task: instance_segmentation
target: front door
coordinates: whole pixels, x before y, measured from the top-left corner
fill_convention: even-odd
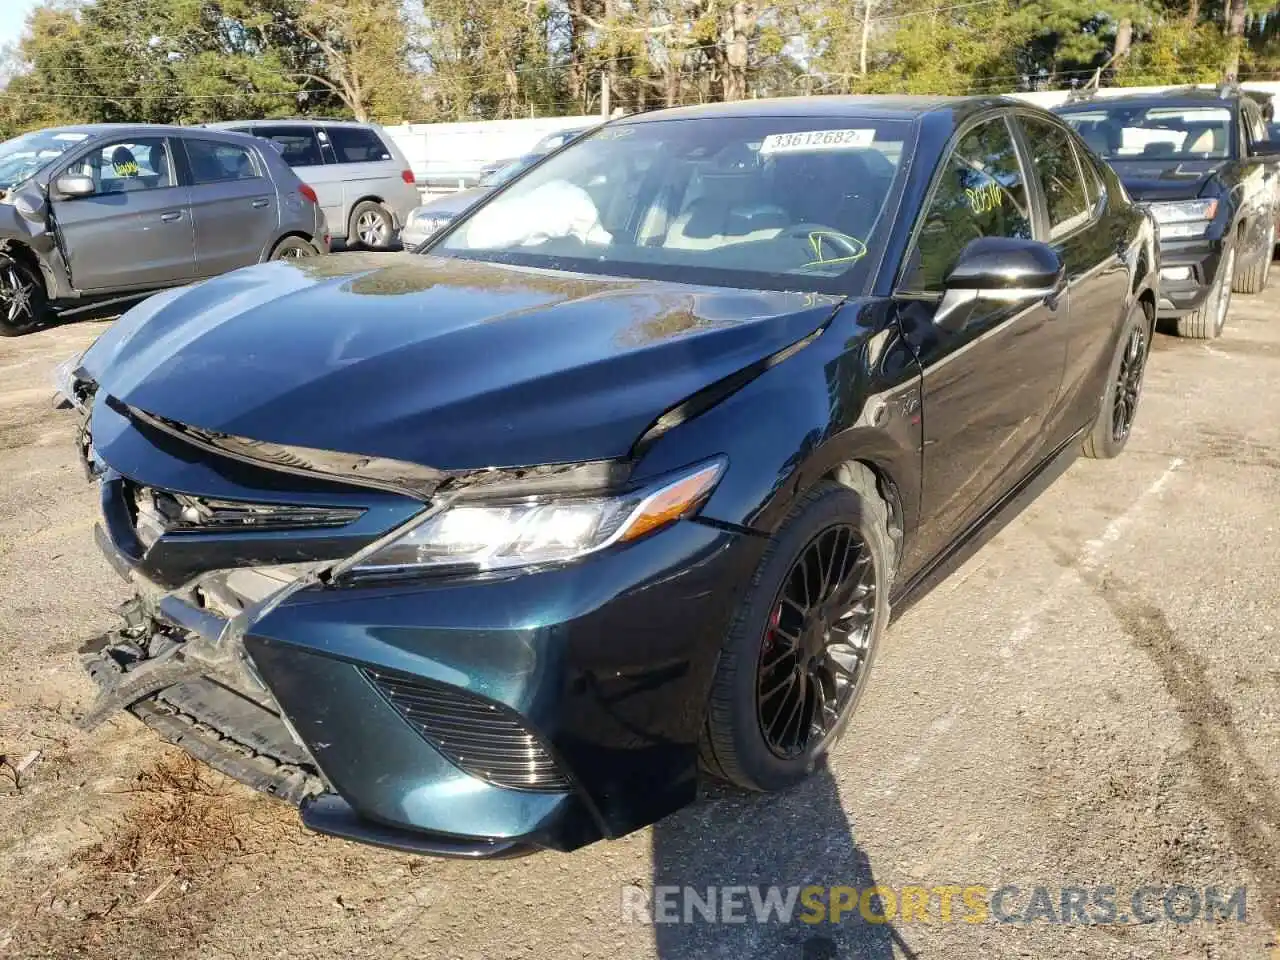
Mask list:
[[[51,189],[53,214],[70,266],[72,282],[77,291],[94,292],[156,287],[194,278],[194,234],[188,190],[177,179],[171,142],[166,138],[131,137],[97,146],[77,159],[63,172],[91,178],[96,186],[93,196],[61,198]]]
[[[1018,117],[1041,188],[1049,232],[1047,239],[1063,260],[1070,301],[1070,322],[1056,325],[1055,331],[1065,335],[1067,359],[1060,399],[1045,431],[1051,444],[1064,442],[1084,425],[1080,417],[1095,414],[1114,352],[1114,334],[1120,330],[1129,304],[1129,268],[1125,260],[1128,224],[1110,210],[1103,181],[1092,160],[1077,148],[1074,136],[1061,124],[1021,113]]]
[[[960,315],[941,313],[945,278],[968,242],[981,237],[1033,238],[1035,216],[1024,167],[1007,119],[997,115],[965,131],[940,165],[915,244],[908,256],[897,294],[899,321],[922,366],[923,485],[920,528],[903,566],[909,570],[930,560],[971,526],[1010,489],[1042,449],[1041,430],[1060,390],[1066,348],[1055,327],[1066,322],[1066,298],[1013,303],[980,299]]]
[[[188,136],[183,140],[189,165],[196,251],[196,274],[201,277],[213,276],[258,262],[279,232],[280,217],[276,189],[260,160],[244,144]]]

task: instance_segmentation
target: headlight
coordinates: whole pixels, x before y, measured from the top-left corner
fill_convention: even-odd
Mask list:
[[[696,511],[715,487],[727,464],[719,457],[639,490],[611,496],[529,498],[522,500],[459,503],[433,515],[357,565],[351,571],[355,577],[420,571],[441,572],[480,572],[571,561],[615,544],[634,541]]]
[[[1218,199],[1160,202],[1150,204],[1150,209],[1160,226],[1160,236],[1165,239],[1177,239],[1201,236],[1206,232],[1218,209]]]

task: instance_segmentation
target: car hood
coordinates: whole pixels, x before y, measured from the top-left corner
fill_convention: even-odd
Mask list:
[[[825,324],[841,301],[836,297],[704,287],[665,282],[589,276],[407,254],[345,254],[260,265],[152,298],[125,315],[87,351],[80,364],[104,393],[142,411],[202,429],[260,441],[395,459],[449,471],[622,458],[656,417],[697,391],[794,343]]]
[[[456,216],[487,195],[493,190],[489,187],[476,187],[440,197],[423,205],[420,209],[433,215]]]
[[[1111,165],[1134,200],[1149,202],[1164,200],[1192,199],[1200,196],[1208,182],[1228,162],[1224,160],[1214,161],[1193,161],[1174,163],[1136,159],[1132,160],[1111,161]]]

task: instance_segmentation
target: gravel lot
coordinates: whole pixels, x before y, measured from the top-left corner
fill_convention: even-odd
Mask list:
[[[86,736],[69,722],[91,693],[75,650],[109,625],[126,589],[93,548],[94,495],[74,461],[71,418],[49,408],[51,368],[102,332],[104,323],[69,324],[0,345],[0,754],[0,957],[629,958],[1006,958],[1021,957],[1280,958],[1280,388],[1280,289],[1236,303],[1223,338],[1212,345],[1157,337],[1134,439],[1118,462],[1079,462],[1010,527],[891,629],[868,694],[828,773],[788,795],[755,799],[722,792],[651,829],[579,852],[480,865],[410,858],[302,833],[291,810],[188,763],[127,715]],[[664,885],[872,886],[1017,886],[1012,911],[1024,914],[1034,888],[1115,886],[1121,915],[1139,886],[1247,887],[1247,920],[1177,923],[942,922],[935,904],[930,919],[869,924],[853,913],[841,923],[645,924],[622,916],[622,888]]]

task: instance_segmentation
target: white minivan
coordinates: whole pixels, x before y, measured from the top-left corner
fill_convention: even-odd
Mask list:
[[[349,121],[301,119],[221,122],[206,125],[246,133],[272,141],[296,174],[316,191],[332,237],[347,244],[381,251],[393,247],[409,213],[422,202],[410,165],[391,138],[378,124]]]

